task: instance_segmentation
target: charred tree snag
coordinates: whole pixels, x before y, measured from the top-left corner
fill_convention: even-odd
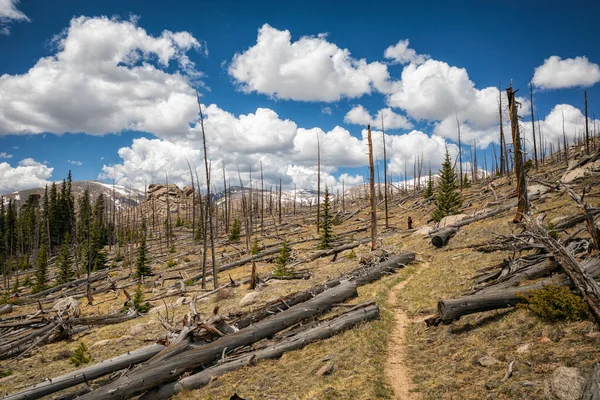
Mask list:
[[[375,187],[374,168],[373,153],[372,138],[370,125],[368,125],[368,140],[369,162],[370,184],[370,194],[371,216],[371,250],[375,250],[376,248],[377,227],[376,210]]]
[[[356,285],[350,282],[343,282],[338,286],[328,290],[309,300],[230,335],[225,336],[213,342],[195,349],[179,354],[175,359],[169,359],[158,364],[148,364],[137,369],[109,384],[101,387],[81,397],[82,400],[99,399],[125,399],[144,392],[156,386],[174,381],[183,373],[213,362],[221,357],[226,351],[251,344],[268,337],[303,320],[324,313],[336,304],[357,296]]]
[[[514,150],[514,165],[517,184],[517,197],[518,195],[517,213],[512,221],[516,223],[521,221],[528,211],[528,204],[525,171],[523,157],[523,152],[521,148],[521,137],[520,135],[517,108],[519,104],[515,99],[515,95],[518,90],[513,90],[511,81],[510,87],[506,89],[509,104],[511,128]]]
[[[346,330],[364,321],[369,321],[379,318],[379,309],[375,304],[348,312],[329,321],[324,322],[317,326],[284,339],[265,348],[242,356],[233,360],[224,362],[182,379],[176,382],[165,385],[147,392],[141,398],[142,400],[167,399],[183,390],[192,390],[200,388],[210,383],[212,379],[231,371],[237,370],[261,360],[279,358],[286,352],[302,348],[312,342],[326,339]]]
[[[447,227],[440,230],[435,234],[432,237],[432,243],[435,247],[439,248],[443,247],[456,232],[458,230],[454,227]]]

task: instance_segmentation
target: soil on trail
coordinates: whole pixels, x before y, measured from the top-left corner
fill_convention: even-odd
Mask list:
[[[397,296],[422,269],[425,266],[421,266],[416,273],[392,288],[388,297],[388,301],[394,311],[394,325],[389,338],[388,353],[385,368],[386,374],[390,381],[394,392],[394,398],[398,400],[409,400],[422,398],[416,393],[410,391],[413,387],[406,361],[406,331],[408,324],[412,321],[403,309],[398,306]]]

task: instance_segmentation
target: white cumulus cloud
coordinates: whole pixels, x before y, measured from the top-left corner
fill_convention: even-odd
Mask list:
[[[567,88],[579,86],[584,87],[588,87],[593,85],[600,81],[600,65],[590,62],[586,56],[562,59],[558,56],[551,56],[540,66],[536,68],[532,82],[536,86],[547,89],[554,89]]]
[[[151,36],[143,29],[137,26],[135,20],[125,21],[103,17],[78,17],[72,19],[68,28],[53,40],[58,49],[55,55],[42,58],[26,73],[19,75],[3,74],[0,78],[0,134],[14,134],[84,132],[88,134],[98,135],[129,130],[150,132],[160,136],[184,135],[197,114],[195,93],[189,82],[199,76],[186,54],[189,50],[200,49],[201,45],[190,33],[163,31],[160,36]],[[173,72],[167,69],[173,64],[180,66]]]
[[[21,11],[17,7],[19,3],[19,0],[0,0],[0,35],[10,35],[10,31],[9,24],[14,21],[30,21],[28,17]]]
[[[27,158],[20,161],[16,167],[12,167],[8,162],[0,162],[0,194],[42,186],[51,183],[47,180],[52,176],[53,168],[38,162],[31,158]]]
[[[372,85],[383,85],[389,76],[385,65],[379,62],[367,63],[366,60],[353,58],[349,50],[340,48],[326,40],[326,35],[306,36],[292,42],[291,33],[287,30],[278,30],[265,23],[259,30],[256,44],[245,51],[234,56],[228,70],[242,91],[262,93],[277,98],[304,101],[318,101],[331,102],[346,98],[354,98],[371,93]]]
[[[369,113],[362,105],[357,105],[350,110],[344,117],[344,122],[351,124],[364,125],[370,124],[373,126],[381,127],[382,121],[383,121],[385,129],[411,129],[414,125],[404,116],[396,113],[390,108],[385,108],[380,110],[373,118]]]
[[[0,158],[8,159],[13,157],[12,156],[12,155],[5,152],[0,152]]]
[[[392,59],[394,63],[406,64],[408,63],[417,64],[421,64],[431,57],[425,54],[417,54],[414,49],[409,48],[409,39],[404,40],[400,40],[396,45],[391,46],[386,49],[384,53],[384,57],[388,59]]]

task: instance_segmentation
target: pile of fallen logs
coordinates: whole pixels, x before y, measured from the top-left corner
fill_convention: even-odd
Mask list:
[[[171,321],[161,320],[171,333],[157,344],[137,350],[62,376],[46,380],[9,396],[4,399],[35,399],[87,382],[85,387],[62,397],[71,398],[76,395],[84,399],[124,399],[139,395],[146,399],[160,399],[167,398],[184,389],[198,388],[210,382],[211,378],[253,363],[258,360],[280,357],[284,352],[300,348],[314,341],[328,338],[361,322],[378,318],[379,310],[374,303],[361,304],[328,318],[319,320],[320,316],[357,295],[357,286],[369,283],[397,270],[415,259],[415,252],[404,252],[378,264],[360,267],[322,285],[317,285],[308,290],[293,294],[244,315],[238,315],[236,320],[227,323],[223,317],[216,315],[207,320],[201,320],[195,308],[196,299],[190,303],[190,311],[179,325],[175,326]],[[90,381],[138,364],[122,375],[112,375],[94,390]]]

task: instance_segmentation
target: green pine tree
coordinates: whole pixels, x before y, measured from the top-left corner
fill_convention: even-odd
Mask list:
[[[437,206],[432,215],[433,221],[439,221],[446,216],[458,214],[460,209],[462,206],[462,201],[458,187],[456,174],[451,162],[447,148],[446,151],[445,158],[439,175],[440,177],[437,190],[436,199]]]
[[[466,172],[465,172],[463,180],[463,188],[469,188],[471,187],[471,183],[468,179],[468,176]]]
[[[35,276],[36,280],[35,285],[33,289],[34,292],[39,292],[45,289],[47,285],[47,275],[48,265],[47,254],[46,243],[43,241],[37,257]]]
[[[68,233],[66,233],[57,258],[58,282],[63,283],[69,282],[73,276],[72,264],[72,260],[70,248],[70,238]]]
[[[136,262],[136,271],[135,276],[140,279],[144,276],[148,276],[152,274],[152,270],[150,266],[147,254],[146,233],[146,223],[143,219],[142,226],[142,232],[139,245],[138,252],[138,256]]]
[[[291,270],[287,267],[291,254],[292,250],[287,241],[288,240],[284,240],[280,253],[275,262],[275,268],[273,274],[274,277],[278,277],[287,276],[291,275]]]
[[[258,240],[255,236],[251,250],[251,255],[255,255],[259,253],[259,247]]]
[[[133,299],[133,306],[135,310],[141,313],[145,313],[148,312],[151,307],[149,302],[144,303],[144,295],[141,284],[139,282],[137,286],[132,301]]]
[[[426,189],[424,193],[424,198],[427,199],[434,195],[434,182],[432,174],[431,168],[429,168],[429,172],[427,184]]]
[[[322,204],[321,215],[321,232],[320,241],[318,247],[320,249],[327,249],[331,248],[331,244],[334,239],[334,236],[332,232],[332,218],[330,207],[330,198],[329,193],[327,185],[325,188],[324,199]]]
[[[229,237],[229,241],[231,242],[235,242],[240,240],[241,232],[241,225],[239,219],[235,216],[234,219],[230,232]]]

